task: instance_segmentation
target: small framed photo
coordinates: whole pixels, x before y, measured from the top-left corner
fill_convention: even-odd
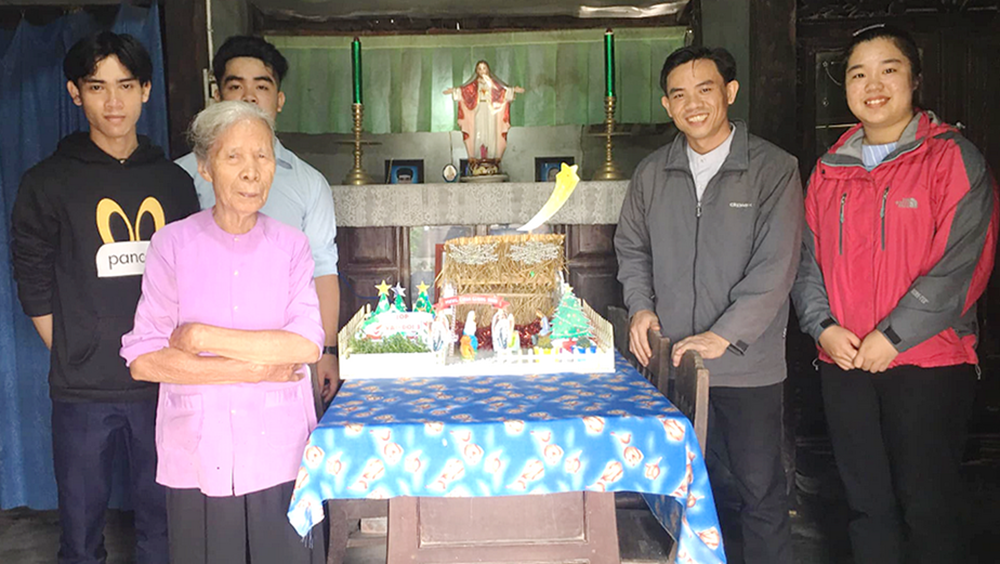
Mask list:
[[[554,182],[563,162],[569,165],[575,164],[575,158],[570,156],[562,157],[535,157],[535,182]]]
[[[460,159],[459,164],[459,176],[469,176],[468,159]]]
[[[409,184],[424,183],[424,165],[423,160],[419,159],[409,160],[387,159],[385,163],[386,184]]]

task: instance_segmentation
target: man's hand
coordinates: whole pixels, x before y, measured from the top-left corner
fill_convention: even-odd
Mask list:
[[[169,340],[169,346],[176,349],[195,355],[204,352],[201,341],[201,333],[204,326],[198,323],[186,323],[176,328],[172,333]]]
[[[699,334],[687,337],[676,343],[673,348],[672,358],[674,367],[679,366],[684,353],[689,350],[697,351],[701,355],[703,359],[712,359],[720,357],[726,350],[730,344],[727,340],[711,331],[707,331]]]
[[[899,353],[882,332],[876,329],[867,335],[862,342],[852,366],[872,373],[880,373],[885,371]]]
[[[629,330],[629,349],[643,366],[647,366],[651,358],[652,354],[651,348],[648,341],[648,330],[652,328],[659,331],[661,327],[655,313],[650,310],[639,310],[632,318]]]
[[[336,355],[328,354],[323,354],[316,366],[321,390],[321,397],[325,403],[329,403],[333,398],[340,384],[339,369],[339,360]]]
[[[46,347],[51,350],[52,346],[53,332],[53,314],[49,314],[44,316],[33,317],[31,318],[38,333]]]
[[[825,353],[830,356],[841,369],[847,371],[855,368],[854,363],[858,353],[858,349],[861,345],[861,339],[851,331],[838,325],[830,325],[819,336],[818,343]]]

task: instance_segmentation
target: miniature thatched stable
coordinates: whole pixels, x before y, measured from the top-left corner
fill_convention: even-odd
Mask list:
[[[445,254],[441,271],[436,282],[440,289],[450,284],[458,294],[494,294],[502,297],[511,303],[511,311],[517,325],[528,324],[535,320],[537,310],[551,318],[555,303],[554,299],[565,264],[564,234],[525,235],[513,235],[469,237],[452,239],[445,244]],[[462,324],[469,310],[475,309],[478,326],[489,326],[493,313],[492,306],[457,306],[455,323]]]

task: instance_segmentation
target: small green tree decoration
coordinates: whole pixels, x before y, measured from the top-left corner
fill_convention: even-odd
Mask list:
[[[590,328],[589,323],[582,310],[582,302],[574,294],[571,287],[566,285],[561,299],[554,314],[551,338],[555,340],[576,340],[590,337]]]
[[[395,299],[390,309],[399,312],[406,312],[407,308],[403,299],[405,296],[405,289],[398,282],[392,289],[395,295]]]
[[[429,286],[422,282],[417,287],[419,293],[417,298],[413,305],[413,312],[420,312],[433,313],[433,307],[430,301],[427,291]]]

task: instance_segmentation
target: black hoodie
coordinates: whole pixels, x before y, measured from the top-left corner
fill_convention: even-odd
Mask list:
[[[25,314],[35,317],[53,314],[53,339],[49,377],[51,398],[62,401],[122,402],[156,398],[156,385],[134,381],[119,354],[122,335],[131,329],[141,286],[141,277],[149,238],[161,226],[198,211],[199,205],[190,175],[166,159],[161,149],[140,135],[138,148],[122,162],[98,148],[83,131],[64,137],[55,153],[25,173],[12,211],[12,248],[14,275]]]

